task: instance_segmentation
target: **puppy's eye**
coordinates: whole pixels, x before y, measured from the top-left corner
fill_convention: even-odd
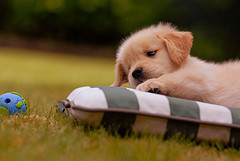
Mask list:
[[[154,56],[155,55],[157,51],[153,51],[151,52],[147,52],[147,56],[150,57]]]

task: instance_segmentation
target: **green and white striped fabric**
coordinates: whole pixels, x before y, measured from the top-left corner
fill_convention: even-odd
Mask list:
[[[101,124],[109,128],[118,127],[121,132],[128,131],[136,133],[141,133],[146,132],[153,134],[163,134],[166,136],[171,136],[177,133],[184,135],[184,136],[199,140],[213,141],[218,140],[225,144],[229,144],[240,145],[240,108],[232,108],[216,105],[193,101],[170,97],[162,95],[139,91],[132,89],[120,87],[90,87],[88,86],[75,89],[67,98],[68,101],[64,101],[66,108],[65,112],[74,117],[81,122],[90,125],[94,125]]]

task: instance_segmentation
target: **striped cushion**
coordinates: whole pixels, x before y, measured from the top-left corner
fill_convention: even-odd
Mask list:
[[[139,91],[132,89],[120,87],[87,87],[76,88],[67,98],[68,101],[64,101],[65,112],[70,116],[74,117],[81,122],[90,125],[97,125],[101,124],[108,128],[118,128],[119,132],[126,132],[126,131],[138,133],[147,132],[153,134],[164,134],[168,137],[178,133],[193,139],[212,141],[218,140],[225,144],[229,144],[240,145],[240,124],[240,108],[231,108],[222,106],[187,100]]]

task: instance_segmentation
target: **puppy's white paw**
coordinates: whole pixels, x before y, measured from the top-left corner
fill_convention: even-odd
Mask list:
[[[150,79],[145,82],[137,86],[136,89],[142,91],[154,93],[168,95],[168,91],[165,84],[158,79]]]

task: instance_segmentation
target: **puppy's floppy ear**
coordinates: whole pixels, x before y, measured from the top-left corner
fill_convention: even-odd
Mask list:
[[[163,36],[163,39],[168,51],[169,55],[171,59],[176,65],[180,66],[184,64],[186,60],[190,53],[191,47],[192,47],[193,37],[191,32],[186,32],[174,31],[176,32],[169,33]]]
[[[115,82],[110,86],[121,86],[123,84],[128,82],[128,79],[126,74],[123,70],[123,68],[120,62],[118,60],[115,66]]]

